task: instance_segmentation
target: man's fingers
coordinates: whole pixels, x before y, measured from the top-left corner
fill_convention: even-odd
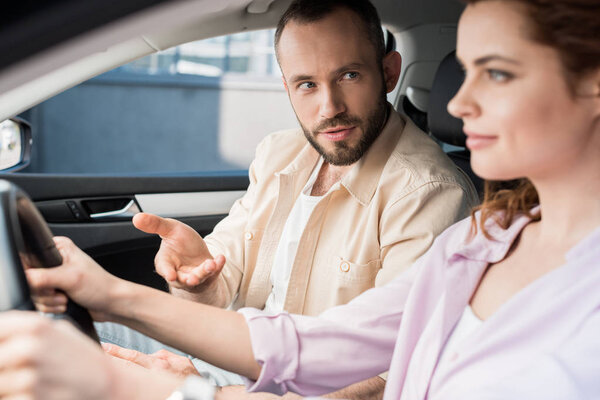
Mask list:
[[[226,260],[226,259],[224,255],[218,255],[214,258],[215,266],[216,264],[216,269],[219,273],[223,268],[225,264]]]
[[[137,213],[133,218],[133,223],[136,228],[146,233],[152,234],[156,234],[162,237],[168,237],[172,233],[174,228],[180,223],[176,220],[163,218],[156,215],[145,213]]]
[[[177,280],[181,287],[182,288],[191,288],[196,286],[200,284],[205,278],[200,278],[195,274],[193,270],[189,272],[177,271]]]
[[[144,353],[139,352],[135,350],[127,349],[114,344],[102,343],[102,346],[105,352],[111,356],[131,362],[146,368],[152,368],[152,358]]]
[[[207,259],[199,266],[188,272],[184,272],[182,271],[178,272],[178,280],[188,286],[196,286],[206,281],[206,280],[219,274],[225,265],[225,258],[222,254],[212,259]]]
[[[166,280],[166,281],[171,282],[177,280],[177,273],[176,266],[170,258],[170,257],[163,255],[160,252],[155,259],[155,266],[156,272]]]
[[[206,265],[212,262],[212,260],[206,260],[199,266],[195,268],[188,272],[178,272],[178,280],[189,287],[193,287],[198,285],[202,283],[212,276],[212,270],[206,270]]]
[[[148,369],[135,363],[127,360],[116,357],[110,356],[109,357],[110,362],[119,368],[119,369],[123,368],[130,369],[145,370]]]
[[[133,365],[151,370],[157,370],[164,371],[169,370],[169,361],[156,357],[153,355],[148,355],[137,351],[124,348],[111,344],[103,343],[102,346],[106,353],[112,356],[114,361],[125,363],[129,366]]]
[[[211,276],[219,274],[223,268],[225,264],[225,258],[222,254],[212,259],[208,259],[203,262],[198,268],[194,269],[194,273],[201,279],[205,279]]]
[[[153,357],[162,359],[167,360],[173,357],[182,357],[165,349],[161,349],[152,354]]]

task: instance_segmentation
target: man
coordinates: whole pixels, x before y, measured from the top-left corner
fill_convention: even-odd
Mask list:
[[[385,53],[381,25],[374,7],[366,0],[341,1],[299,0],[293,2],[280,21],[275,36],[276,53],[282,72],[285,87],[302,129],[268,135],[259,146],[250,169],[250,185],[244,197],[235,203],[228,215],[205,240],[181,223],[143,214],[134,219],[135,226],[146,232],[159,234],[163,240],[156,261],[157,271],[168,281],[173,295],[222,307],[257,307],[274,313],[285,312],[315,315],[331,307],[345,303],[367,289],[384,284],[405,270],[428,249],[437,234],[466,215],[478,199],[470,182],[443,153],[437,145],[409,121],[403,120],[386,101],[386,94],[393,90],[399,78],[401,59],[397,52]],[[374,377],[331,395],[340,398],[378,398],[383,392],[384,378]],[[109,353],[151,367],[158,363],[180,363],[179,357],[164,353],[148,356],[110,346]],[[240,396],[244,388],[230,387],[222,390],[220,396]],[[103,339],[116,342],[114,332],[102,333]],[[190,371],[185,367],[171,367],[177,371]],[[202,366],[197,365],[200,371],[213,373]]]

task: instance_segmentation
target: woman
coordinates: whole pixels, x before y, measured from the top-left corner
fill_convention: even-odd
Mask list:
[[[57,240],[66,262],[54,270],[29,270],[30,281],[39,291],[55,287],[65,290],[73,299],[90,309],[95,319],[121,322],[205,360],[251,378],[251,389],[280,393],[291,390],[304,394],[326,393],[389,369],[385,399],[455,399],[522,398],[567,399],[600,397],[600,289],[600,40],[600,3],[589,0],[484,0],[470,1],[459,23],[457,55],[466,72],[465,82],[448,107],[451,113],[463,119],[474,172],[486,179],[503,183],[487,183],[484,203],[472,217],[448,229],[406,275],[381,288],[370,290],[350,303],[328,311],[316,318],[286,315],[268,316],[250,308],[234,313],[184,301],[111,277],[66,239]],[[44,322],[33,316],[11,313],[0,318],[0,395],[27,393],[27,380],[34,376],[45,390],[61,387],[62,398],[162,398],[181,381],[172,377],[107,363],[98,350],[65,327]],[[44,342],[89,355],[74,359],[58,374],[59,361],[47,361]],[[47,308],[61,303],[59,296],[39,297]],[[123,392],[126,385],[152,393]],[[96,385],[77,385],[78,379],[92,379]],[[45,386],[46,377],[53,377],[59,384]],[[8,321],[27,328],[6,328]],[[110,288],[107,292],[91,291],[95,287]],[[31,342],[38,351],[24,351]],[[85,361],[96,356],[94,366]],[[38,369],[25,368],[33,362]]]

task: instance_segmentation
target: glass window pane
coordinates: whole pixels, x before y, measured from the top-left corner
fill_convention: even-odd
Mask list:
[[[247,168],[253,158],[256,145],[269,132],[298,126],[283,86],[273,47],[273,30],[243,33],[188,43],[135,61],[83,83],[42,103],[22,115],[33,124],[34,144],[31,164],[25,172],[72,173],[120,173],[242,170]]]

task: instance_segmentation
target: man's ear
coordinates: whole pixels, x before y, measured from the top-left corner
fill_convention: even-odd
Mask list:
[[[401,69],[402,60],[400,54],[396,51],[392,51],[384,56],[383,61],[383,66],[384,78],[386,86],[386,92],[389,93],[393,91],[398,81]]]

